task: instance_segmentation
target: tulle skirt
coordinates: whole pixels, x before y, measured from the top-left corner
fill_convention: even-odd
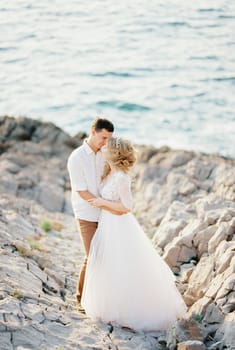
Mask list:
[[[149,239],[143,231],[135,217],[130,213],[119,216],[104,210],[102,210],[98,227],[91,244],[86,273],[82,299],[82,303],[87,315],[96,321],[101,321],[131,328],[135,330],[164,330],[170,326],[176,319],[183,317],[186,311],[186,306],[180,294],[175,285],[175,278],[171,270],[157,252]]]

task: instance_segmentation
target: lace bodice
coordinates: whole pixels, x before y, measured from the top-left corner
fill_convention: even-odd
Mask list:
[[[100,193],[101,193],[101,195],[104,199],[117,202],[117,201],[121,201],[124,206],[129,209],[133,208],[132,207],[131,183],[131,179],[130,176],[121,171],[117,171],[115,172],[110,174],[107,178],[102,185]]]

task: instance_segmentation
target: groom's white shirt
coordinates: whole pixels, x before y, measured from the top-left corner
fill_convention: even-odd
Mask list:
[[[71,197],[72,205],[75,217],[83,220],[92,221],[98,221],[100,212],[100,209],[92,207],[87,201],[82,199],[77,191],[88,191],[94,195],[99,197],[99,191],[101,182],[101,178],[103,171],[105,162],[100,151],[99,150],[96,154],[89,146],[85,140],[83,145],[74,150],[69,157],[67,165],[70,177],[71,185]]]

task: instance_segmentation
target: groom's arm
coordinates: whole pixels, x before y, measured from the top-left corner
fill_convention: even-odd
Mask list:
[[[95,196],[91,193],[88,191],[77,191],[78,195],[83,199],[87,201],[89,201],[90,199],[94,199],[97,197]]]
[[[112,208],[108,205],[104,205],[102,206],[97,206],[98,208],[107,210],[116,215],[121,215],[127,213],[126,209],[123,209],[123,207],[116,206]],[[87,201],[93,206],[96,206],[92,203],[98,198],[88,191],[77,191],[78,195],[83,199]]]
[[[130,212],[130,209],[125,207],[122,203],[123,202],[115,202],[103,199],[104,198],[99,197],[97,198],[93,198],[87,201],[92,205],[92,206],[107,210],[113,213],[113,214],[120,215]]]

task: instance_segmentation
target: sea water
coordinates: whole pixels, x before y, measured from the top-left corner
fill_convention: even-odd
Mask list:
[[[96,115],[104,116],[114,122],[117,135],[129,138],[139,144],[166,145],[176,148],[198,150],[235,157],[235,2],[224,0],[193,1],[179,0],[95,0],[90,2],[82,0],[43,0],[39,1],[19,0],[0,0],[0,115],[25,116],[53,122],[72,135],[79,131],[89,132],[90,124]]]

